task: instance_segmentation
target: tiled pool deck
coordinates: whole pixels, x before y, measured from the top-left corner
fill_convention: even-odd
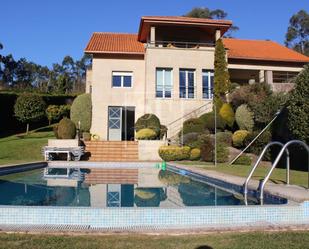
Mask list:
[[[309,225],[309,200],[304,202],[285,205],[243,206],[186,207],[186,208],[90,208],[76,207],[48,207],[0,206],[0,227],[3,226],[53,226],[82,227],[86,229],[130,230],[139,229],[177,229],[214,228],[230,228],[260,226],[262,224],[273,226],[298,225]],[[91,167],[114,167],[117,165],[120,167],[136,167],[140,163],[124,164],[115,163],[101,164],[91,164]],[[174,165],[180,167],[184,170],[199,170],[192,168],[188,169],[184,166]],[[82,163],[82,165],[89,167],[90,163]],[[226,181],[237,181],[234,179],[226,179]],[[146,164],[153,167],[153,163]],[[204,171],[199,173],[206,174]],[[77,163],[74,163],[75,168]],[[60,163],[64,166],[64,163]]]

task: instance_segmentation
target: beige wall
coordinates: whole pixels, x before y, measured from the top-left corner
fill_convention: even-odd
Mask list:
[[[214,48],[204,49],[206,50],[198,49],[180,49],[158,48],[148,48],[145,55],[146,63],[146,112],[157,114],[162,124],[166,125],[173,121],[198,108],[205,104],[206,100],[202,98],[202,70],[205,69],[214,70]],[[162,99],[155,97],[156,68],[158,67],[164,68],[165,67],[173,69],[173,87],[172,98]],[[195,84],[196,82],[195,95],[196,95],[194,99],[183,99],[179,98],[179,68],[188,69],[195,69]]]
[[[158,48],[148,48],[145,56],[145,60],[139,59],[103,58],[93,58],[92,75],[92,93],[93,109],[91,133],[99,135],[101,140],[107,140],[108,134],[107,128],[108,120],[108,106],[131,106],[135,107],[135,119],[146,113],[155,113],[160,119],[162,124],[166,125],[205,104],[206,100],[202,98],[202,70],[205,69],[213,70],[214,66],[214,48],[202,49],[180,49]],[[156,67],[164,67],[173,68],[173,91],[171,99],[159,99],[155,97]],[[196,95],[194,99],[179,99],[179,68],[196,69],[195,79],[196,83]],[[133,88],[112,88],[112,71],[133,71]]]
[[[145,62],[141,59],[129,59],[97,58],[93,58],[92,75],[92,99],[93,105],[92,124],[91,133],[99,135],[101,140],[107,140],[108,106],[131,106],[135,107],[135,116],[141,116],[144,112],[145,73]],[[132,88],[112,88],[112,71],[133,71],[133,83]]]

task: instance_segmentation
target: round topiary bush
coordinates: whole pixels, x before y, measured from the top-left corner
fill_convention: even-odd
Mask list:
[[[146,128],[154,130],[156,132],[157,136],[160,136],[160,133],[161,127],[159,118],[156,115],[152,114],[145,114],[139,118],[138,119],[135,124],[135,128],[137,132],[142,129],[144,129]]]
[[[174,161],[183,160],[187,160],[190,158],[190,154],[191,148],[187,146],[179,147],[181,146],[161,146],[159,149],[159,156],[165,161]]]
[[[210,131],[212,133],[214,133],[215,127],[215,117],[214,112],[209,112],[204,114],[199,117],[200,121],[203,123],[204,127]],[[220,115],[217,115],[217,121],[216,119],[217,126],[217,130],[224,130],[224,129],[226,125],[225,121],[224,121]]]
[[[198,140],[199,133],[195,132],[190,132],[192,133],[189,133],[181,135],[179,139],[180,143],[180,144],[184,145],[188,145],[189,147],[189,144]]]
[[[219,114],[229,127],[233,127],[235,120],[235,115],[232,106],[230,104],[224,103],[221,108],[219,112]]]
[[[76,135],[76,129],[75,125],[71,120],[67,118],[64,118],[59,122],[57,130],[57,134],[59,139],[74,139]]]
[[[71,120],[72,120],[78,129],[79,125],[79,120],[80,122],[80,128],[81,132],[89,132],[91,127],[92,111],[92,106],[91,95],[89,94],[81,94],[75,98],[71,107],[70,114]]]
[[[139,140],[155,140],[157,137],[157,135],[155,131],[151,129],[147,128],[143,128],[145,129],[142,129],[136,132],[135,138]]]
[[[199,160],[201,156],[201,150],[197,148],[193,148],[190,153],[190,160]]]
[[[205,127],[203,123],[200,119],[196,118],[192,118],[187,120],[183,123],[183,128],[182,132],[183,134],[194,133],[192,132],[199,133],[203,133],[205,131]]]
[[[245,130],[252,131],[254,126],[254,114],[246,104],[243,104],[237,108],[235,115],[236,122],[240,130]]]
[[[246,130],[239,130],[235,132],[234,133],[232,137],[233,145],[233,146],[237,148],[240,148],[244,146],[244,141],[246,137],[250,134],[250,132]]]

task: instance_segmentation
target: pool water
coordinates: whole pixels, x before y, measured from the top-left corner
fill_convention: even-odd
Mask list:
[[[148,168],[124,169],[115,168],[103,169],[96,168],[82,169],[83,177],[78,179],[74,178],[66,179],[57,176],[48,178],[42,176],[45,169],[40,169],[18,173],[0,176],[0,205],[50,206],[68,206],[91,207],[105,208],[120,207],[166,207],[204,206],[235,205],[245,205],[242,196],[222,189],[206,182],[199,180],[195,180],[187,176],[175,173],[168,170],[163,171],[159,169],[146,167]],[[249,204],[259,204],[252,198]]]

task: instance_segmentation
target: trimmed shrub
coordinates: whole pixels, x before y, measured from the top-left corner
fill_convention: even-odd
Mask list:
[[[58,124],[56,124],[52,126],[53,128],[53,132],[56,138],[59,139],[58,132]]]
[[[64,118],[59,122],[57,132],[59,140],[60,139],[74,139],[76,135],[76,129],[75,125],[71,120],[67,118]]]
[[[80,120],[80,128],[81,132],[89,132],[91,127],[92,111],[92,106],[91,95],[89,94],[82,94],[75,98],[71,107],[70,114],[71,119],[75,124],[78,129],[79,122]]]
[[[68,117],[69,119],[70,109],[70,105],[49,105],[46,110],[45,112],[48,120],[49,120],[49,124],[53,123],[51,122],[56,122],[63,118],[64,117]]]
[[[137,132],[136,133],[135,138],[139,140],[155,140],[157,137],[157,135],[155,131],[151,129],[147,128],[143,128],[145,129],[142,129]]]
[[[218,143],[217,146],[217,162],[219,163],[223,163],[228,161],[229,155],[229,151],[227,145],[223,143]]]
[[[201,150],[197,148],[193,148],[190,153],[190,160],[199,160],[201,156]]]
[[[244,146],[244,141],[246,137],[250,134],[250,132],[246,130],[239,130],[235,132],[234,133],[232,137],[233,145],[233,146],[237,148],[240,148]]]
[[[183,124],[183,131],[182,129],[183,134],[193,133],[194,132],[199,133],[203,133],[205,131],[205,127],[201,120],[197,118],[187,119]]]
[[[218,132],[217,135],[217,139],[218,143],[223,143],[227,145],[227,146],[231,146],[232,144],[232,134],[233,136],[232,132],[226,131],[224,132]]]
[[[159,149],[159,156],[165,161],[173,161],[184,160],[188,160],[190,157],[190,147],[186,146],[182,147],[178,146],[161,146]]]
[[[236,122],[240,130],[245,130],[252,131],[254,126],[254,115],[252,111],[251,111],[245,103],[237,108],[235,115]]]
[[[198,140],[199,133],[195,132],[191,132],[193,133],[189,133],[182,135],[181,135],[179,139],[181,144],[184,145],[188,145]]]
[[[246,155],[241,155],[235,162],[235,164],[242,165],[250,165],[252,164],[252,160],[251,157],[250,157]]]
[[[214,139],[210,136],[208,135],[203,138],[203,143],[201,147],[201,159],[204,161],[208,162],[212,162],[214,158]]]
[[[28,134],[29,128],[29,123],[41,120],[43,117],[44,119],[45,113],[46,105],[42,97],[38,95],[29,93],[24,93],[18,97],[14,106],[14,109],[15,115],[20,122],[27,124],[27,128],[26,131]]]
[[[158,137],[160,134],[161,127],[159,118],[156,115],[152,114],[145,114],[139,118],[138,119],[135,124],[135,128],[137,132],[142,129],[144,129],[146,128],[154,130],[156,133]]]
[[[160,125],[160,139],[162,140],[164,137],[165,136],[166,138],[168,129],[165,125]]]
[[[219,112],[219,114],[229,127],[233,127],[233,125],[235,121],[235,115],[233,109],[230,104],[224,103],[221,108]]]
[[[265,146],[272,140],[272,135],[270,131],[266,131],[248,148],[247,152],[252,153],[256,155],[259,155],[262,151]],[[245,139],[244,141],[244,145],[246,146],[250,143],[251,143],[254,138],[261,132],[259,131],[254,131],[248,135]],[[270,153],[266,153],[265,158],[269,160],[270,158]]]
[[[200,116],[199,118],[203,124],[205,128],[209,130],[212,133],[214,133],[215,127],[215,117],[214,112],[208,112],[210,113],[206,113]],[[226,125],[225,121],[224,121],[220,115],[217,115],[217,130],[224,130],[224,129]]]

